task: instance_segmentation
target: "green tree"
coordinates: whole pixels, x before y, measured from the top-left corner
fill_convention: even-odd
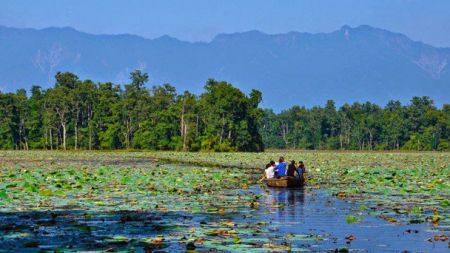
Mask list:
[[[31,96],[28,101],[29,107],[30,113],[29,111],[28,126],[28,134],[29,144],[30,148],[35,149],[41,149],[46,147],[46,143],[45,138],[46,135],[44,127],[44,101],[45,93],[43,93],[40,86],[33,86],[31,89]]]
[[[94,116],[93,114],[94,133],[93,133],[95,141],[101,149],[118,149],[123,147],[121,137],[121,122],[122,116],[121,114],[120,87],[111,83],[105,83],[103,84],[99,84],[95,97],[96,103],[94,103]]]
[[[29,150],[28,139],[29,124],[30,114],[30,110],[28,100],[25,89],[18,89],[15,95],[14,108],[15,127],[18,133],[17,146],[20,149]]]
[[[8,93],[0,93],[0,148],[5,149],[12,149],[17,148],[16,143],[16,138],[17,134],[14,129],[16,129],[14,125],[14,94]]]
[[[403,145],[402,141],[404,137],[405,126],[404,115],[404,110],[399,101],[390,101],[386,106],[383,113],[382,122],[383,129],[380,135],[381,142],[378,149],[400,149],[401,145]]]
[[[123,92],[121,101],[122,103],[122,112],[123,122],[124,122],[122,131],[124,136],[125,141],[125,145],[127,149],[132,148],[132,143],[135,133],[142,124],[141,123],[145,118],[147,114],[148,110],[146,110],[149,103],[149,92],[144,86],[149,79],[147,73],[142,73],[139,69],[130,74],[131,84],[125,86],[125,91]],[[139,141],[135,141],[136,144]]]
[[[251,97],[248,97],[238,89],[226,82],[220,82],[210,79],[205,86],[205,92],[200,96],[201,119],[205,129],[201,137],[201,144],[203,149],[223,151],[235,150],[240,151],[249,151],[253,148],[259,147],[261,149],[253,151],[258,151],[263,149],[262,139],[259,133],[251,133],[257,126],[259,119],[259,113],[255,108],[255,104],[259,104],[260,99],[258,91],[253,91]],[[256,134],[256,136],[251,136],[252,134]],[[257,143],[250,143],[253,141]]]
[[[253,89],[248,96],[228,82],[211,80],[206,81],[204,92],[199,97],[186,91],[179,95],[173,86],[166,84],[149,89],[145,86],[149,75],[138,70],[130,74],[131,83],[123,87],[110,83],[95,83],[89,80],[80,80],[75,74],[68,72],[55,74],[55,86],[46,90],[33,86],[30,97],[21,88],[15,93],[0,93],[0,149],[35,149],[40,148],[55,149],[118,149],[122,148],[195,151],[202,150],[227,151],[261,151],[265,148],[337,149],[351,149],[370,150],[374,149],[449,150],[450,108],[448,103],[438,110],[429,97],[414,97],[407,106],[403,106],[397,101],[391,101],[383,108],[370,102],[345,104],[338,109],[333,101],[329,100],[324,107],[316,106],[312,108],[296,105],[277,114],[269,109],[262,110],[259,106],[262,100],[262,93]]]

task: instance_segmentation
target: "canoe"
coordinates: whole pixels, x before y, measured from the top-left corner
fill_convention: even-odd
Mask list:
[[[293,177],[283,177],[279,179],[266,179],[264,180],[267,185],[267,186],[271,187],[284,188],[289,188],[302,187],[303,185],[303,180],[300,180]]]

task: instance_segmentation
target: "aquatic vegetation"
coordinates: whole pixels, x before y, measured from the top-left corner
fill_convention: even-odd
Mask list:
[[[348,215],[346,218],[346,222],[350,224],[359,222],[361,219],[357,217],[352,215]]]
[[[350,233],[338,239],[343,243],[332,248],[333,236],[314,232],[302,234],[277,231],[282,227],[289,227],[291,223],[267,222],[264,217],[274,213],[289,213],[302,198],[280,195],[255,186],[262,175],[262,167],[268,161],[282,155],[288,159],[305,160],[309,179],[306,191],[311,201],[315,198],[315,191],[323,192],[336,201],[354,203],[353,208],[339,216],[340,222],[349,226],[366,226],[366,214],[391,225],[424,223],[437,233],[428,235],[433,242],[445,242],[449,239],[445,232],[450,222],[449,213],[450,180],[449,155],[445,153],[343,153],[319,152],[210,153],[146,152],[55,152],[43,151],[31,152],[1,151],[0,159],[0,235],[3,239],[0,244],[6,249],[38,248],[42,250],[55,250],[74,251],[94,248],[109,251],[118,251],[128,249],[177,251],[211,249],[240,252],[301,251],[326,243],[325,249],[347,250],[346,241],[359,241],[360,235],[347,238]]]
[[[39,151],[28,153],[9,151],[3,151],[0,156],[5,163],[9,160],[23,167],[37,167],[46,168],[50,165],[54,166],[61,162],[65,164],[72,162],[77,166],[96,165],[110,165],[116,168],[125,166],[132,167],[143,167],[151,161],[161,162],[168,161],[172,163],[189,164],[196,166],[231,168],[245,176],[237,178],[238,182],[234,184],[245,188],[253,182],[246,182],[247,176],[253,173],[249,171],[243,172],[242,169],[258,169],[253,172],[262,175],[262,167],[270,160],[276,159],[280,156],[284,156],[289,160],[304,160],[308,169],[308,184],[313,187],[319,187],[344,200],[362,200],[369,203],[364,211],[371,212],[394,211],[396,215],[414,221],[431,219],[432,210],[436,209],[442,213],[448,213],[450,194],[450,153],[383,153],[337,152],[299,152],[293,151],[254,153],[198,153],[176,152],[54,152]],[[223,174],[216,175],[214,180],[225,186],[229,183],[220,181],[228,178],[226,169]],[[185,185],[178,181],[178,184],[188,189],[201,181],[195,180],[191,183],[188,178]],[[7,190],[0,187],[0,201],[9,195]],[[42,190],[40,194],[61,194],[61,190],[53,192]],[[214,182],[205,179],[204,184]],[[120,180],[132,180],[126,177]],[[34,189],[32,185],[26,189]],[[199,171],[192,171],[193,175]]]
[[[359,152],[315,152],[307,151],[301,152],[291,151],[279,152],[249,153],[195,153],[163,152],[139,153],[139,157],[161,159],[186,163],[201,164],[220,166],[251,168],[257,167],[262,168],[268,161],[276,159],[280,156],[284,156],[287,160],[304,160],[308,169],[308,184],[312,187],[319,187],[344,200],[360,200],[367,203],[363,211],[372,212],[376,211],[378,215],[392,215],[405,222],[416,222],[420,220],[426,221],[432,219],[433,209],[448,215],[448,211],[450,195],[450,153],[413,153],[409,152],[399,153],[387,153],[375,152],[371,153]],[[392,216],[389,222],[393,222]]]
[[[73,154],[73,159],[47,157],[42,159],[38,156],[25,159],[20,156],[1,159],[0,182],[1,195],[0,210],[0,234],[3,239],[0,243],[2,249],[15,250],[26,248],[38,248],[42,250],[55,250],[74,251],[97,248],[108,251],[134,248],[144,250],[168,249],[168,251],[201,248],[221,248],[229,250],[239,251],[263,249],[269,231],[264,223],[245,221],[238,215],[239,221],[234,221],[236,214],[250,214],[255,208],[259,196],[253,192],[240,190],[256,183],[260,174],[238,168],[217,168],[175,164],[170,164],[147,161],[128,167],[133,161],[124,164],[112,165],[113,160],[108,158],[100,161],[77,157]]]
[[[106,211],[111,210],[160,209],[170,207],[170,211],[194,211],[205,208],[204,202],[208,201],[211,196],[215,196],[227,189],[238,189],[245,185],[256,183],[255,175],[239,169],[223,169],[188,166],[148,163],[144,166],[132,168],[109,166],[84,166],[78,167],[74,165],[65,166],[58,164],[49,165],[42,167],[32,167],[22,168],[15,166],[3,168],[0,175],[0,187],[1,211],[46,210],[63,210],[68,207],[84,210],[89,210],[93,208]],[[194,199],[199,203],[186,203],[185,199]],[[234,205],[230,204],[223,208],[232,209]]]

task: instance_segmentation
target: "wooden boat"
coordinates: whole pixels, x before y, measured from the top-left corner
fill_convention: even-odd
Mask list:
[[[286,188],[291,188],[302,187],[303,185],[303,180],[298,179],[293,177],[281,177],[283,178],[275,179],[264,179],[264,181],[269,187]]]

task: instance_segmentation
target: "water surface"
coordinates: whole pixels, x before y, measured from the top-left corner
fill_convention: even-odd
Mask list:
[[[268,219],[272,226],[278,228],[273,234],[303,234],[319,238],[308,242],[294,242],[294,245],[320,251],[336,248],[348,248],[356,251],[367,252],[449,252],[448,243],[444,242],[426,241],[435,235],[448,234],[448,230],[444,228],[435,228],[427,223],[417,224],[393,224],[373,216],[367,215],[367,211],[361,211],[360,207],[364,202],[347,202],[331,196],[323,191],[311,189],[266,189],[261,200],[263,205],[262,210],[270,210],[271,213],[259,212],[255,219]],[[362,218],[359,223],[347,224],[346,218],[349,214]],[[284,208],[271,208],[275,203],[284,204]],[[352,235],[355,240],[347,240]],[[255,188],[256,192],[262,191]]]

